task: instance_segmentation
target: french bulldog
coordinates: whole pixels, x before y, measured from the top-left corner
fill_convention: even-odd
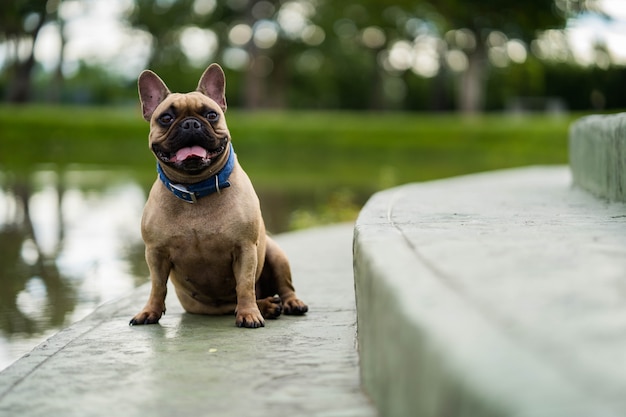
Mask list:
[[[188,313],[216,315],[235,314],[237,327],[255,328],[263,327],[266,319],[274,319],[283,314],[303,315],[308,311],[308,306],[296,296],[286,255],[266,233],[258,198],[249,178],[238,162],[226,122],[225,75],[219,64],[211,64],[202,75],[195,91],[183,94],[170,92],[165,83],[152,71],[143,71],[138,80],[138,89],[144,118],[150,123],[149,146],[157,161],[158,176],[152,187],[143,212],[141,228],[151,280],[151,291],[146,306],[130,320],[130,325],[155,324],[166,311],[165,302],[168,278],[172,280],[179,302]]]

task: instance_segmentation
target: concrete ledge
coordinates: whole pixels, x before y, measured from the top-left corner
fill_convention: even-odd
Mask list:
[[[597,115],[585,117],[572,124],[570,129],[569,142],[570,164],[576,184],[598,196],[617,201],[626,201],[626,113],[604,116]]]
[[[354,231],[354,261],[362,382],[383,416],[478,416],[555,417],[626,416],[626,373],[626,304],[623,297],[626,286],[626,205],[597,200],[581,190],[571,188],[571,176],[567,167],[538,167],[474,175],[399,187],[375,194],[362,210]]]
[[[149,290],[147,286],[141,287],[127,297],[103,306],[87,318],[54,336],[0,374],[0,416],[107,416],[143,417],[200,416],[241,417],[254,416],[310,416],[375,417],[377,412],[360,389],[356,343],[356,318],[351,256],[352,223],[275,236],[291,260],[296,287],[302,299],[309,303],[310,312],[304,317],[285,316],[267,322],[265,328],[253,330],[235,328],[233,316],[213,317],[185,314],[172,291],[167,298],[167,312],[158,325],[129,327],[128,320],[145,303]]]

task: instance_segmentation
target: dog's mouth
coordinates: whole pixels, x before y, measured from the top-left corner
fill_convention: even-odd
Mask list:
[[[198,145],[195,145],[190,147],[184,147],[173,153],[169,154],[168,158],[170,163],[174,163],[174,164],[183,162],[189,159],[199,159],[207,162],[217,157],[223,153],[226,147],[223,145],[214,150],[210,151]]]
[[[167,164],[176,168],[186,171],[199,171],[209,166],[212,162],[223,154],[226,150],[227,142],[214,149],[208,149],[199,145],[195,145],[183,147],[173,152],[169,152],[163,149],[157,147],[153,147],[154,152],[158,159]]]

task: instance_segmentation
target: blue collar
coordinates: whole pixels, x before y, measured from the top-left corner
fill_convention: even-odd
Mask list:
[[[233,170],[235,161],[235,154],[231,143],[229,146],[229,157],[224,167],[219,172],[205,180],[194,184],[175,184],[170,181],[163,171],[159,163],[157,161],[157,170],[159,178],[163,183],[167,189],[171,191],[176,197],[190,203],[196,203],[198,199],[207,196],[216,192],[220,193],[222,189],[229,187],[231,185],[228,179]]]

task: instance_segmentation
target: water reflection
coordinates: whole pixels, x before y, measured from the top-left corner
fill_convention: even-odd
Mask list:
[[[102,303],[122,296],[149,279],[140,232],[140,219],[147,195],[155,174],[121,169],[97,170],[80,166],[62,170],[54,166],[32,169],[29,173],[0,172],[0,369],[5,367],[52,334],[87,315]],[[319,222],[347,221],[358,212],[358,206],[333,197],[333,191],[308,189],[283,191],[261,185],[257,186],[268,231],[275,233],[283,232],[293,227],[293,213],[303,213]],[[366,194],[354,199],[360,204],[367,198]],[[336,213],[329,218],[328,212]]]
[[[62,173],[43,169],[28,175],[4,173],[0,177],[0,368],[4,367],[49,335],[68,324],[82,318],[103,302],[123,295],[148,278],[143,259],[143,244],[140,237],[139,222],[145,199],[145,190],[122,173],[75,170],[69,170]]]

